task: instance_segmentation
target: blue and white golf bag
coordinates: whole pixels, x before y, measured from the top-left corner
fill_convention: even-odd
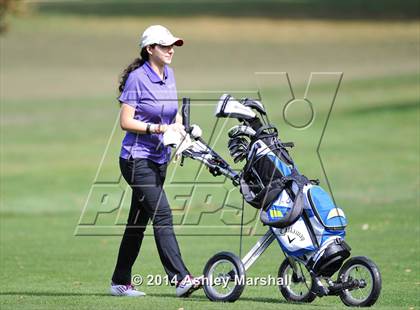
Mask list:
[[[235,279],[245,279],[245,273],[276,238],[286,258],[279,266],[278,278],[287,279],[291,276],[291,280],[279,285],[280,291],[286,300],[294,302],[312,302],[315,298],[330,295],[338,295],[346,306],[371,306],[377,301],[381,288],[381,278],[379,270],[373,261],[363,256],[347,259],[350,255],[350,248],[344,240],[347,220],[342,210],[336,206],[328,193],[319,185],[319,181],[310,180],[299,172],[289,154],[287,147],[293,147],[293,143],[284,143],[279,140],[276,128],[270,123],[265,109],[261,102],[246,98],[238,100],[225,93],[218,102],[215,113],[216,117],[237,119],[240,124],[233,127],[228,131],[228,150],[235,164],[245,160],[245,164],[241,170],[234,169],[200,137],[194,137],[192,126],[189,126],[189,99],[184,97],[182,111],[184,127],[195,139],[182,153],[183,158],[188,157],[202,162],[214,176],[223,175],[229,178],[235,186],[239,186],[244,199],[251,205],[260,210],[260,219],[269,229],[243,258],[227,251],[219,252],[211,257],[204,268],[203,279],[213,279],[202,284],[206,295],[212,301],[233,302],[239,298],[245,287],[245,283],[236,283]],[[228,287],[219,285],[216,279],[228,280]],[[331,278],[338,271],[337,280]],[[310,275],[305,274],[305,269]]]
[[[241,176],[240,185],[241,191],[246,201],[256,208],[262,209],[260,215],[261,221],[273,231],[281,247],[286,254],[303,262],[315,275],[330,276],[336,272],[350,255],[350,248],[344,241],[347,220],[342,209],[336,206],[328,193],[321,187],[317,181],[310,180],[298,172],[286,148],[292,145],[278,141],[276,129],[262,126],[250,142],[245,166]]]

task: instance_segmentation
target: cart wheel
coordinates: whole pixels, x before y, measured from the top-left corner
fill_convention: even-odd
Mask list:
[[[375,263],[366,257],[361,256],[351,258],[343,265],[339,272],[337,281],[343,282],[356,281],[358,287],[344,290],[340,295],[342,301],[346,306],[367,307],[372,306],[377,300],[380,294],[381,288],[381,276],[378,268]]]
[[[221,252],[214,255],[207,263],[204,269],[204,280],[203,287],[206,295],[211,301],[234,302],[240,297],[245,287],[245,269],[241,260],[235,255],[229,252]]]
[[[312,287],[313,283],[312,278],[305,266],[299,262],[296,262],[302,276],[299,278],[297,274],[294,272],[292,267],[288,259],[285,259],[282,263],[279,268],[278,275],[279,279],[282,279],[282,283],[279,286],[280,291],[284,298],[288,301],[295,302],[310,303],[316,298],[316,294],[312,291]]]

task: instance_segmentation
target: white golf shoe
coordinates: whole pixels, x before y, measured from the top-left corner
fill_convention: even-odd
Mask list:
[[[200,279],[201,278],[195,278],[190,275],[186,275],[183,280],[178,283],[176,287],[176,296],[181,297],[187,297],[191,295],[191,293],[198,289],[202,287],[202,283]]]
[[[111,284],[110,291],[111,295],[116,296],[122,296],[137,297],[141,297],[146,295],[145,293],[137,290],[135,288],[133,285],[120,285],[112,283]]]

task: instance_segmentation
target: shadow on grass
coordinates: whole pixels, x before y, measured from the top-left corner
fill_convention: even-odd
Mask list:
[[[30,296],[53,297],[71,297],[96,296],[98,297],[103,296],[114,297],[107,293],[77,293],[55,292],[0,292],[0,296]],[[254,297],[240,297],[237,301],[248,301],[262,303],[297,305],[304,305],[306,304],[289,302],[280,298]],[[184,299],[185,301],[192,300],[190,301],[207,302],[212,302],[205,296],[191,296]],[[158,297],[178,299],[181,298],[174,295],[176,294],[164,294],[166,293],[158,294],[152,293],[145,296],[154,297]],[[312,308],[315,305],[311,305]]]
[[[261,297],[241,297],[237,300],[240,301],[244,301],[261,302],[266,303],[285,304],[289,304],[291,303],[281,299]],[[195,296],[193,295],[189,297],[184,300],[201,301],[210,302],[210,300],[205,296]],[[174,298],[178,299],[179,298],[172,294],[168,294],[162,293],[163,294],[155,293],[151,293],[153,294],[148,294],[148,296],[157,297]]]

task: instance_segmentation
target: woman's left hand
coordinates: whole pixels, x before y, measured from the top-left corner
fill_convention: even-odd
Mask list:
[[[167,125],[165,130],[163,131],[166,132],[168,130],[173,130],[173,131],[181,133],[184,137],[186,134],[185,129],[183,125],[179,123],[172,123],[174,124]]]

